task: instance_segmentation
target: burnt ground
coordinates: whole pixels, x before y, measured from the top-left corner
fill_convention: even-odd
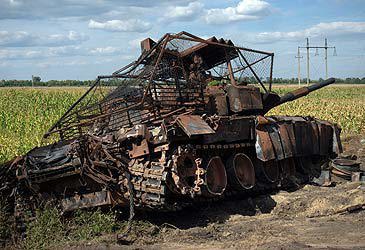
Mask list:
[[[132,231],[123,245],[117,244],[116,235],[105,235],[93,241],[71,246],[69,248],[80,249],[88,248],[95,249],[223,249],[229,248],[238,249],[365,249],[365,210],[345,211],[345,209],[354,205],[365,204],[365,184],[336,181],[336,185],[332,187],[322,187],[307,185],[294,192],[281,191],[274,194],[234,201],[226,201],[197,208],[191,208],[181,212],[138,215],[140,221],[135,222]],[[345,153],[358,155],[363,167],[365,166],[365,136],[347,136],[343,141]]]

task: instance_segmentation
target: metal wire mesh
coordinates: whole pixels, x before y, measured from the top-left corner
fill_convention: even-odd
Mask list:
[[[86,133],[101,134],[117,130],[123,127],[129,127],[139,123],[148,123],[160,119],[165,114],[184,107],[195,110],[203,110],[206,102],[205,98],[205,88],[211,80],[216,80],[229,82],[229,77],[236,79],[237,84],[260,83],[267,83],[271,84],[272,54],[265,52],[260,52],[234,46],[231,41],[213,38],[207,39],[205,43],[200,39],[186,33],[179,33],[179,35],[167,36],[159,41],[155,47],[141,56],[137,61],[117,71],[114,75],[98,77],[95,85],[79,100],[71,108],[49,132],[53,133],[57,132],[62,140],[74,138]]]

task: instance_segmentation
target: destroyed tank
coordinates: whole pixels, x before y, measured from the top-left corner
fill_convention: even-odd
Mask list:
[[[76,101],[44,136],[51,142],[46,146],[34,148],[24,156],[17,158],[8,169],[15,171],[16,178],[8,182],[14,186],[12,194],[15,198],[17,216],[25,210],[49,200],[56,200],[65,213],[76,209],[103,206],[117,206],[168,211],[180,209],[186,206],[223,199],[254,195],[282,188],[297,186],[310,181],[330,159],[334,158],[341,152],[340,129],[336,124],[310,117],[294,116],[265,116],[272,108],[304,96],[313,91],[333,83],[335,79],[328,79],[323,82],[303,87],[281,96],[272,91],[273,53],[235,46],[231,40],[213,38],[203,39],[185,32],[166,35],[156,42],[149,38],[141,42],[142,53],[137,60],[107,76],[98,76],[95,82],[80,99]]]

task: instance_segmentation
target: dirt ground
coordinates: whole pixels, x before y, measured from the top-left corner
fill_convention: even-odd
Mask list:
[[[143,229],[136,224],[124,245],[116,243],[116,235],[106,235],[97,240],[76,246],[69,246],[74,249],[163,249],[307,249],[365,249],[365,209],[360,209],[349,212],[344,210],[355,205],[365,206],[365,183],[337,182],[334,187],[322,187],[307,185],[294,192],[281,191],[276,193],[233,201],[225,201],[198,208],[191,208],[180,212],[139,215],[140,219],[149,222],[144,224]],[[365,136],[347,136],[344,140],[345,153],[358,155],[364,169],[365,162]]]

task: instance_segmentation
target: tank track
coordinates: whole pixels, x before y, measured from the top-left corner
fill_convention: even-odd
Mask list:
[[[227,199],[233,196],[245,196],[258,192],[269,192],[277,189],[276,184],[270,183],[260,183],[259,187],[249,190],[244,190],[240,192],[232,190],[226,190],[223,196],[211,197],[195,196],[194,200],[187,196],[185,197],[180,195],[178,196],[171,191],[168,184],[171,182],[170,175],[171,168],[168,163],[162,163],[158,161],[151,161],[143,159],[136,159],[131,161],[129,168],[131,176],[131,180],[134,190],[134,204],[136,208],[143,208],[154,209],[162,211],[176,211],[193,204],[198,204],[206,202],[212,202],[218,200]],[[254,143],[248,142],[243,143],[218,144],[200,145],[182,145],[182,147],[189,147],[200,152],[200,154],[212,154],[212,149],[227,153],[231,152],[232,150],[243,151],[252,149]],[[126,185],[126,179],[122,177],[121,184],[125,187]],[[129,192],[125,192],[124,198],[129,199]]]
[[[136,207],[146,207],[152,209],[160,209],[164,210],[170,208],[169,205],[166,201],[166,196],[168,192],[166,181],[168,173],[168,170],[165,165],[158,162],[142,161],[134,160],[129,168],[131,175],[131,182],[134,188],[134,203]],[[125,198],[129,198],[129,192],[125,193]]]

